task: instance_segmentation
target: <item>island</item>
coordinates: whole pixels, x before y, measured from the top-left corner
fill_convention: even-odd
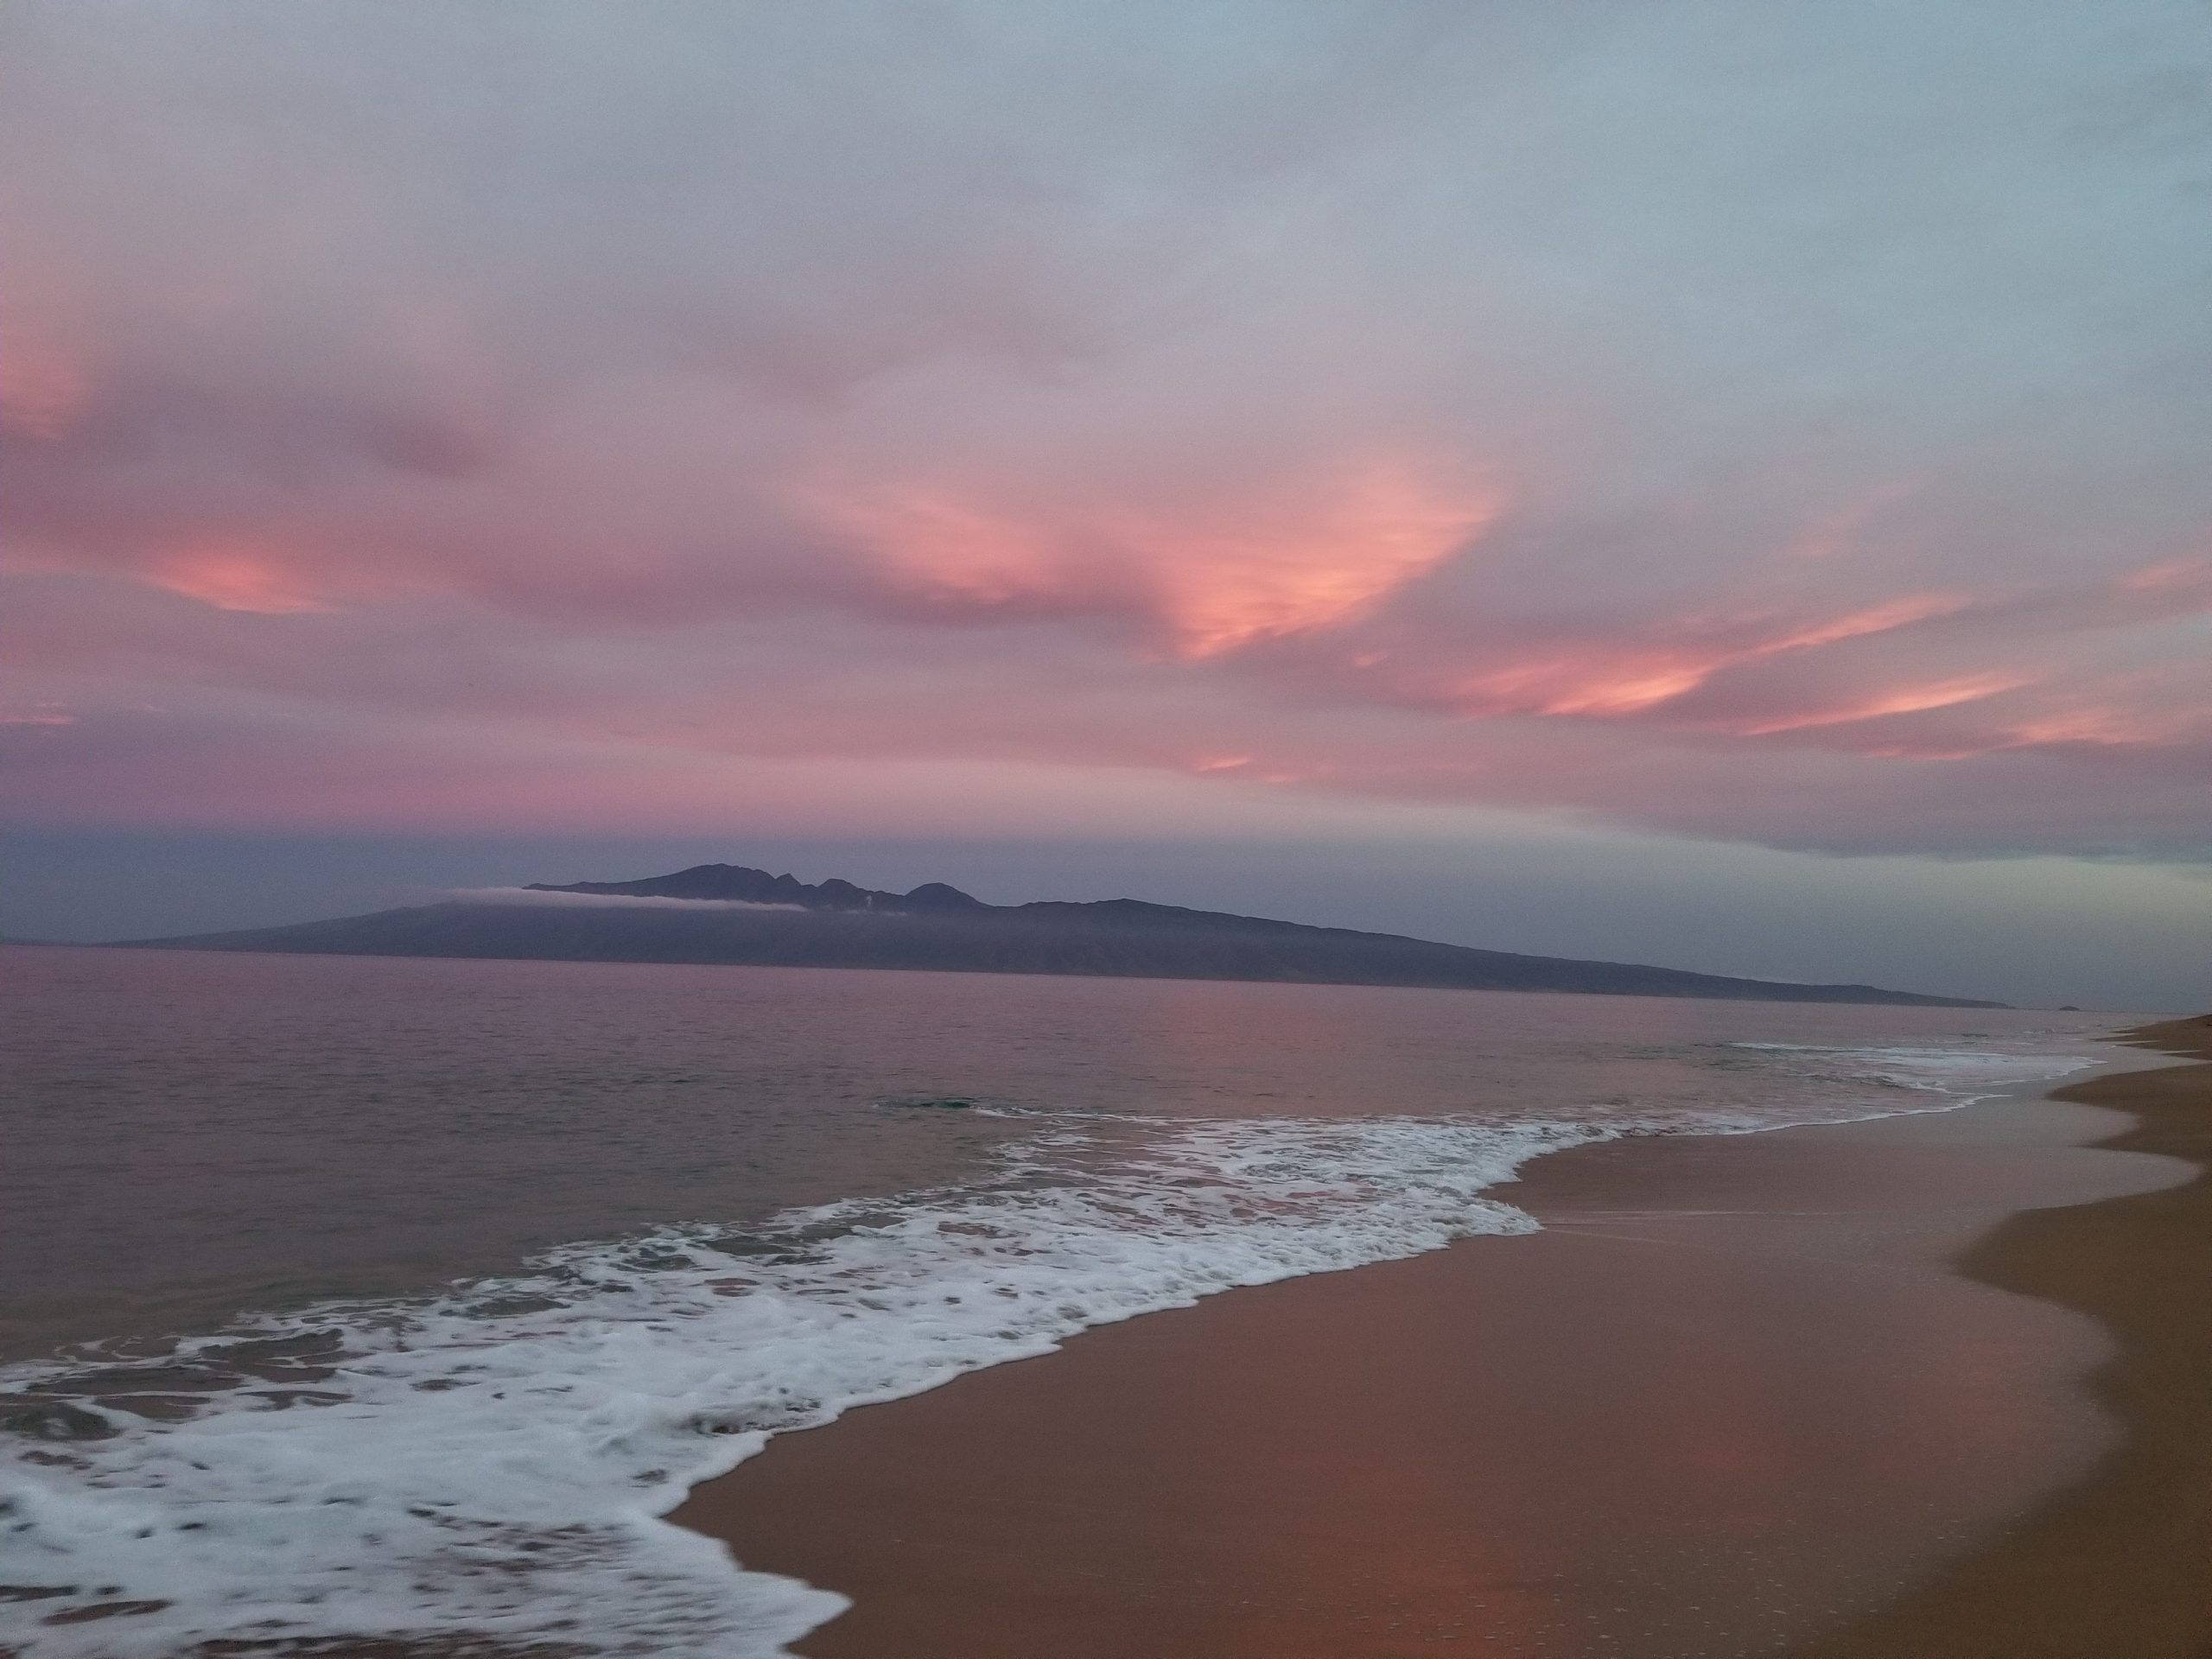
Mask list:
[[[1128,899],[992,906],[939,881],[892,893],[834,879],[814,884],[738,865],[709,864],[637,880],[543,884],[311,923],[125,943],[162,949],[1090,976],[1969,1007],[2004,1005],[1853,984],[1818,984],[1732,977],[1660,967],[1502,952],[1398,936],[1223,913]]]

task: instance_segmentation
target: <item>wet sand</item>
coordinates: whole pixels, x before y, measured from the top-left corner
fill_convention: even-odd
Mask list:
[[[740,1560],[845,1592],[856,1605],[800,1644],[817,1659],[1371,1659],[1399,1655],[1708,1656],[1814,1650],[1835,1659],[2202,1655],[2208,1465],[2204,1305],[2212,1237],[2206,1181],[2163,1154],[2196,1157],[2212,1111],[2202,1068],[2101,1077],[2055,1100],[1759,1135],[1629,1141],[1541,1159],[1507,1195],[1543,1219],[1541,1234],[1475,1239],[1429,1256],[1243,1291],[1083,1335],[1052,1356],[994,1369],[773,1443],[761,1457],[696,1491],[674,1518],[730,1543]],[[2105,1107],[2162,1103],[2139,1128]],[[2072,1624],[2034,1611],[2056,1599],[2077,1604]]]
[[[1930,1578],[1891,1608],[1808,1650],[1807,1659],[2199,1659],[2212,1654],[2212,1015],[2144,1028],[2132,1040],[2197,1064],[2104,1075],[2059,1091],[2059,1098],[2127,1112],[2133,1124],[2103,1146],[2187,1160],[2196,1166],[2187,1184],[2088,1207],[2031,1212],[2011,1219],[1966,1252],[1960,1267],[1979,1281],[2094,1315],[2117,1340],[2114,1356],[2089,1379],[2092,1393],[2125,1427],[2125,1435],[2090,1475],[2010,1526],[1987,1548]]]

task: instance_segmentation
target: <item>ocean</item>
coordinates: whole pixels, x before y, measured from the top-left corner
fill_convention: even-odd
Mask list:
[[[1244,1286],[1409,1255],[1535,1224],[1511,1204],[1515,1169],[1544,1151],[1620,1135],[1725,1134],[1944,1109],[2051,1080],[2104,1058],[2113,1016],[1225,983],[727,968],[317,957],[6,947],[0,973],[0,1647],[37,1659],[171,1655],[211,1642],[307,1652],[317,1639],[362,1635],[575,1654],[768,1656],[843,1605],[832,1593],[733,1566],[718,1546],[659,1520],[692,1484],[734,1466],[778,1433],[1052,1347],[1080,1331]]]

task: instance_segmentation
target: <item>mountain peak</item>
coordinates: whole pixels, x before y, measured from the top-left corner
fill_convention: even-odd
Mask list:
[[[920,909],[982,909],[988,907],[971,895],[943,882],[929,882],[915,887],[903,897],[907,907]]]

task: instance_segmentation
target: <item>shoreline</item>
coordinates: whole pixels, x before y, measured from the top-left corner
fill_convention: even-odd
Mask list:
[[[2212,1281],[2212,1014],[2137,1027],[2115,1039],[2184,1060],[2183,1065],[2107,1073],[2052,1090],[2052,1098],[2125,1112],[2133,1121],[2096,1147],[2177,1158],[2196,1166],[2186,1183],[2092,1205],[2019,1213],[1961,1253],[1957,1270],[1983,1283],[2095,1317],[2118,1343],[2113,1357],[2085,1381],[2091,1394],[2125,1429],[2120,1443],[2084,1480],[2060,1491],[1968,1558],[1940,1571],[1879,1614],[1802,1649],[1802,1659],[2077,1659],[2123,1653],[2130,1659],[2202,1659],[2212,1646],[2212,1335],[2205,1288]]]
[[[995,1368],[791,1438],[693,1493],[671,1518],[725,1541],[742,1562],[855,1596],[856,1606],[798,1644],[817,1659],[1017,1656],[1359,1656],[1441,1651],[1508,1655],[1818,1652],[1824,1630],[1872,1633],[1835,1656],[2100,1654],[2112,1648],[1897,1646],[1878,1610],[1923,1598],[2020,1513],[2044,1514],[2124,1454],[2080,1385],[2107,1346],[2088,1319],[1965,1279],[1953,1264],[2023,1218],[2101,1208],[2171,1175],[2082,1145],[2147,1152],[2094,1108],[2125,1072],[2101,1076],[2048,1097],[1745,1137],[1636,1138],[1549,1154],[1529,1164],[1510,1197],[1545,1224],[1525,1239],[1480,1237],[1425,1256],[1255,1287],[1078,1336],[1053,1355]],[[1961,1372],[1996,1366],[1965,1394],[1885,1357],[1922,1351]],[[1729,1600],[1796,1599],[1795,1609],[1728,1611]],[[1379,1421],[1346,1427],[1344,1402],[1360,1401]],[[1713,1522],[1733,1504],[1751,1519],[1733,1535]],[[1751,1430],[1698,1395],[1729,1395]]]

